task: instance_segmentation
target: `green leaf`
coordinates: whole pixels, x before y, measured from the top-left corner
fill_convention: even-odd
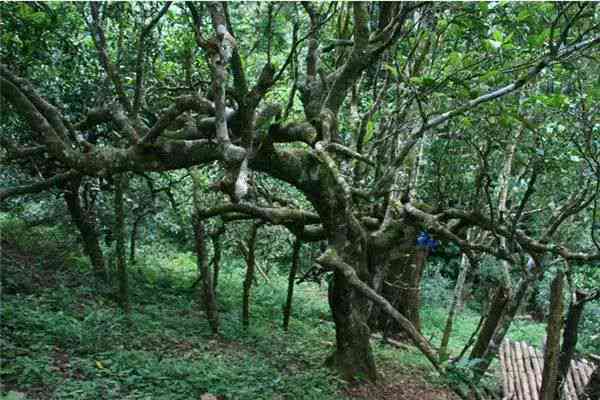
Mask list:
[[[462,55],[460,52],[454,51],[449,54],[448,58],[450,65],[454,66],[458,66],[462,65]]]
[[[395,68],[391,65],[386,63],[385,65],[384,63],[384,68],[390,73],[392,77],[396,78],[397,76],[397,72]]]
[[[501,48],[503,42],[494,40],[488,39],[487,42],[493,49],[497,49]]]
[[[374,124],[373,120],[370,120],[367,122],[366,131],[363,142],[366,144],[367,143],[370,141],[373,135],[374,129]]]
[[[495,30],[492,35],[495,41],[497,41],[501,43],[503,42],[504,35],[501,31],[497,30]]]
[[[528,8],[524,6],[518,14],[517,19],[520,22],[522,22],[526,20],[530,17],[530,12]]]

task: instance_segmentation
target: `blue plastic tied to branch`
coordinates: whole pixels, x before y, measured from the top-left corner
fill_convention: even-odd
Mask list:
[[[424,231],[421,231],[418,237],[416,242],[417,246],[423,248],[431,250],[431,251],[435,251],[440,242],[430,237],[428,233]]]

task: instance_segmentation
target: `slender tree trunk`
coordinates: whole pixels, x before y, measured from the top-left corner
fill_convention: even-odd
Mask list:
[[[563,385],[566,381],[566,377],[570,367],[571,361],[575,352],[578,339],[578,335],[579,323],[583,314],[585,303],[583,296],[577,291],[573,296],[568,308],[563,335],[563,341],[559,357],[558,368],[558,381],[557,385],[558,389],[556,392],[555,400],[560,400],[560,395],[563,389]]]
[[[439,351],[441,361],[447,360],[448,356],[448,346],[453,326],[453,322],[456,311],[463,295],[466,278],[471,265],[467,257],[464,253],[461,258],[460,270],[455,287],[453,299],[449,311]]]
[[[213,334],[217,335],[219,331],[219,320],[215,297],[213,281],[213,274],[208,259],[208,255],[206,243],[206,233],[204,223],[196,213],[193,217],[195,243],[195,247],[197,258],[197,265],[201,283],[201,303],[203,304],[207,317],[210,326]]]
[[[190,174],[192,178],[193,211],[192,220],[192,225],[194,234],[198,273],[201,286],[199,293],[200,301],[203,307],[213,334],[217,335],[219,331],[219,318],[215,292],[214,275],[208,260],[207,241],[207,236],[204,222],[200,217],[202,213],[201,195],[202,185],[199,169],[190,169]]]
[[[498,211],[500,220],[507,218],[508,210],[508,203],[509,185],[512,172],[512,167],[516,150],[516,146],[524,130],[520,130],[514,140],[514,141],[508,143],[506,151],[507,156],[505,160],[503,171],[499,185],[500,189]],[[502,261],[504,283],[509,290],[509,292],[512,291],[512,281],[510,275],[510,264],[505,260]],[[505,237],[500,237],[500,244],[503,249],[506,249],[507,243]]]
[[[290,268],[288,279],[288,287],[286,303],[283,310],[283,329],[288,332],[289,322],[292,310],[292,306],[294,287],[294,282],[299,266],[299,261],[300,251],[302,243],[301,240],[296,238],[293,247],[292,260],[292,264]]]
[[[130,241],[129,264],[133,266],[136,264],[136,251],[137,239],[139,228],[144,217],[147,214],[145,213],[135,218],[134,222],[132,226],[130,237]]]
[[[129,314],[130,308],[129,300],[128,275],[126,262],[125,245],[125,215],[124,194],[127,188],[128,182],[126,174],[115,175],[115,194],[114,198],[115,204],[115,224],[114,233],[116,237],[116,252],[117,270],[119,286],[118,294],[120,305],[125,312]]]
[[[259,224],[255,223],[251,228],[250,236],[247,243],[247,252],[245,256],[247,266],[245,279],[243,285],[243,293],[242,322],[244,329],[248,329],[250,318],[250,306],[251,288],[254,280],[256,265],[255,254],[256,240]]]
[[[509,301],[508,292],[507,288],[501,286],[497,290],[491,303],[487,318],[486,319],[477,338],[477,340],[470,354],[470,359],[481,359],[484,355],[494,334],[500,323],[505,312],[506,307]]]
[[[213,291],[216,293],[217,288],[219,279],[220,265],[221,258],[222,254],[221,234],[217,234],[212,236],[211,240],[213,245]]]
[[[97,227],[93,217],[87,212],[82,209],[79,193],[80,181],[77,181],[64,191],[64,198],[72,220],[79,231],[82,240],[84,251],[89,259],[95,274],[100,281],[107,281],[107,273],[105,259],[100,244],[100,240]]]
[[[474,379],[475,383],[479,381],[488,369],[493,359],[497,354],[501,344],[505,337],[518,310],[523,302],[532,282],[535,277],[529,276],[520,281],[517,287],[507,305],[503,316],[499,322],[487,347],[482,355],[480,355],[480,349],[471,353],[471,360],[477,359],[481,360],[477,364],[475,370],[475,375]],[[488,332],[483,333],[483,328],[479,335],[483,335],[487,336]]]
[[[554,400],[557,394],[557,383],[559,362],[560,342],[560,334],[562,326],[563,300],[564,273],[559,270],[551,285],[550,312],[547,327],[547,336],[546,347],[544,357],[544,367],[542,375],[542,382],[539,396],[540,400]]]

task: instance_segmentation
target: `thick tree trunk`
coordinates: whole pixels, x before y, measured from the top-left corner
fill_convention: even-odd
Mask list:
[[[345,379],[351,381],[364,380],[375,381],[377,377],[375,364],[370,345],[370,331],[367,322],[368,301],[353,288],[341,272],[335,270],[329,289],[329,302],[336,328],[336,350],[327,361],[327,365],[333,366],[341,372]]]
[[[283,310],[283,328],[286,332],[289,326],[289,322],[292,310],[292,305],[295,279],[299,266],[300,255],[300,251],[302,243],[300,239],[296,239],[293,245],[292,262],[289,273],[288,280],[288,287],[286,303]]]
[[[550,313],[547,324],[546,345],[544,356],[544,367],[542,375],[542,382],[539,397],[540,400],[554,400],[557,394],[557,389],[558,367],[560,347],[560,334],[562,326],[563,300],[564,272],[559,271],[551,284]]]
[[[197,263],[198,271],[201,282],[201,303],[203,304],[212,333],[216,335],[219,331],[219,320],[215,296],[213,280],[213,275],[208,258],[205,227],[203,222],[196,213],[193,217],[193,223],[195,242],[195,248],[197,259]]]
[[[100,244],[100,240],[96,224],[93,217],[82,208],[79,193],[80,181],[77,181],[64,191],[64,199],[73,222],[79,231],[82,240],[84,251],[89,259],[95,274],[101,281],[107,281],[107,273],[105,259]]]
[[[403,315],[410,321],[419,332],[421,331],[420,311],[421,303],[421,291],[420,291],[422,275],[427,257],[427,250],[419,248],[414,244],[407,248],[404,256],[396,256],[389,262],[382,290],[383,296]],[[395,320],[385,313],[380,313],[379,321],[376,325],[379,329],[383,330],[386,336],[401,334],[403,330]],[[417,232],[416,228],[408,228],[407,238],[412,241],[416,240]]]
[[[126,173],[115,176],[115,194],[114,198],[115,204],[115,226],[114,231],[116,238],[116,256],[118,280],[119,285],[118,296],[121,307],[128,314],[130,310],[129,298],[128,277],[125,249],[125,216],[124,193],[127,188],[128,182]]]
[[[421,280],[423,271],[427,257],[427,250],[425,249],[415,248],[414,261],[409,264],[404,275],[405,279],[402,281],[406,284],[400,291],[399,311],[408,318],[418,331],[421,331],[420,309],[421,307]]]
[[[390,256],[389,252],[384,252],[373,249],[369,249],[369,268],[372,278],[370,285],[376,293],[383,294],[384,287],[386,286],[385,280],[387,279],[390,266]],[[384,316],[385,314],[379,305],[372,301],[369,303],[368,314],[369,318],[368,323],[371,330],[378,330],[383,331],[387,320]]]
[[[368,325],[369,307],[370,301],[356,290],[350,283],[344,274],[336,270],[329,285],[328,297],[336,332],[336,348],[333,354],[327,360],[326,364],[337,369],[347,381],[365,380],[375,381],[377,377],[376,368],[370,345],[370,330]],[[333,249],[340,259],[351,267],[359,278],[365,282],[371,282],[368,262],[368,247],[366,239],[360,232],[355,222],[348,215],[344,215],[343,206],[333,202],[326,205],[324,214],[327,218],[328,248]],[[329,193],[332,197],[337,194]]]

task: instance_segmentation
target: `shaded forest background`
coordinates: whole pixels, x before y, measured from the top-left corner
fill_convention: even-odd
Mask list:
[[[595,357],[600,344],[600,117],[600,10],[595,3],[218,3],[0,3],[0,157],[0,210],[2,299],[0,388],[5,398],[313,398],[499,398],[497,351],[504,340],[524,340],[544,351],[545,364],[539,398],[558,400],[570,360]],[[593,398],[599,378],[596,370],[586,396]]]

